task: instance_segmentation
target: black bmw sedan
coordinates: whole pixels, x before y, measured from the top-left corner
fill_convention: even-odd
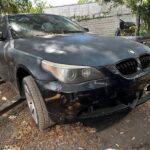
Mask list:
[[[15,15],[0,16],[0,76],[10,82],[20,95],[20,97],[26,97],[28,106],[32,116],[39,129],[42,130],[55,124],[67,121],[89,118],[108,115],[126,109],[131,109],[144,102],[150,98],[150,48],[142,44],[126,39],[119,37],[110,37],[100,36],[92,33],[88,33],[87,30],[67,18],[62,16],[42,14],[19,14]]]

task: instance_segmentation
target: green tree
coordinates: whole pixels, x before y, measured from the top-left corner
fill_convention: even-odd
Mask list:
[[[43,9],[43,8],[47,6],[47,4],[41,0],[34,0],[34,4],[30,1],[32,0],[0,0],[0,14],[5,13],[11,14],[14,13],[42,13]]]
[[[42,13],[43,12],[43,8],[44,8],[48,5],[46,3],[40,0],[36,0],[35,2],[36,6],[35,7],[35,11],[38,13]]]
[[[119,5],[125,5],[129,8],[131,9],[132,13],[137,15],[140,14],[141,18],[145,24],[148,32],[150,33],[150,0],[103,0],[103,1],[107,3],[108,2],[114,2],[114,6]],[[91,2],[91,0],[79,0],[79,3],[86,3]],[[93,0],[96,2],[101,2],[102,0]]]
[[[15,5],[15,0],[0,0],[0,14],[3,13],[17,13],[18,11],[17,5]]]
[[[125,5],[129,8],[130,8],[133,13],[134,14],[138,15],[139,13],[141,17],[147,27],[148,32],[150,32],[150,0],[105,0],[103,1],[108,2],[112,1],[115,3],[113,4]]]
[[[30,13],[31,10],[33,6],[32,7],[32,2],[29,0],[15,0],[16,5],[18,9],[18,13]]]
[[[79,4],[83,4],[87,3],[94,2],[94,0],[79,0],[78,3]]]

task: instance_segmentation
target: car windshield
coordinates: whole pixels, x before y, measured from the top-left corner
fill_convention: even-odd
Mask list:
[[[84,29],[74,22],[67,18],[62,16],[52,15],[13,15],[8,17],[9,22],[10,26],[13,36],[19,37],[32,36],[46,36],[52,34],[60,34],[75,33],[84,32]]]

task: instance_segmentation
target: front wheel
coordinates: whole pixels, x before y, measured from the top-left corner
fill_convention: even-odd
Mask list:
[[[32,76],[28,76],[23,79],[23,85],[25,94],[27,101],[28,106],[33,119],[40,130],[43,130],[55,124],[53,123],[55,122],[53,122],[48,114],[48,112],[46,106],[46,105],[39,89]]]

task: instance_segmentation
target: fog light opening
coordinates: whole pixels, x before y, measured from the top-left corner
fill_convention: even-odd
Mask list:
[[[147,91],[149,91],[150,93],[150,85],[147,86]]]

